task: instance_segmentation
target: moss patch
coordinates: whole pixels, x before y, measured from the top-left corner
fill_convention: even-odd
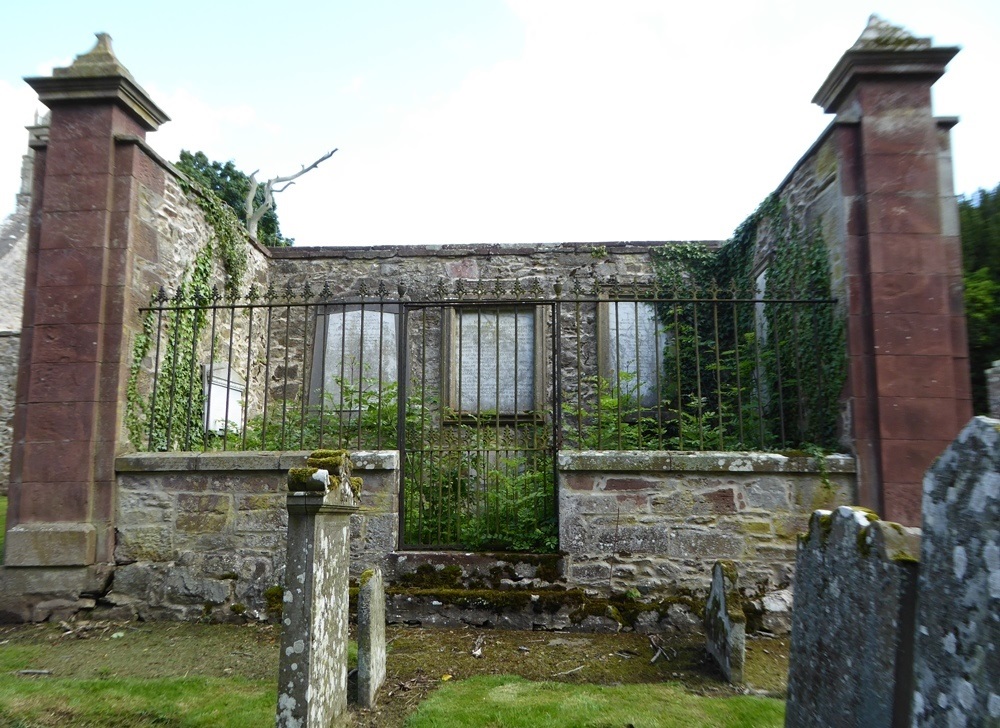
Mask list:
[[[359,586],[363,587],[374,575],[374,569],[367,569],[363,571],[359,578]]]
[[[288,473],[287,484],[289,491],[298,492],[325,492],[326,488],[323,482],[313,477],[320,469],[316,467],[306,467],[302,468],[291,468]]]
[[[316,450],[311,453],[306,462],[308,466],[319,469],[324,469],[331,473],[339,473],[344,460],[348,455],[347,451],[343,450]]]
[[[282,586],[277,585],[269,588],[264,592],[265,606],[267,614],[273,618],[280,618],[282,613],[284,596],[284,590]]]

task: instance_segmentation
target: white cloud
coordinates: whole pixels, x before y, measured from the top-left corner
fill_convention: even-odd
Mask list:
[[[172,118],[150,137],[150,143],[167,159],[176,160],[181,149],[204,152],[212,159],[223,161],[243,157],[243,163],[261,163],[252,159],[246,160],[247,149],[268,149],[283,131],[281,127],[260,117],[255,107],[248,103],[232,105],[220,105],[198,97],[187,88],[163,90],[151,84],[147,90],[156,103]]]
[[[35,111],[43,109],[37,104],[35,93],[24,83],[14,86],[0,79],[0,130],[0,170],[4,171],[0,179],[0,219],[13,211],[15,204],[15,197],[19,190],[20,182],[19,172],[23,155],[27,152],[28,135],[24,127],[33,123]]]

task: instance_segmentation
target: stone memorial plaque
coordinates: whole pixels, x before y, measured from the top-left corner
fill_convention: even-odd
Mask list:
[[[458,369],[459,405],[464,412],[496,412],[503,414],[534,410],[535,374],[535,314],[533,310],[511,310],[489,311],[485,310],[480,312],[459,312],[455,365]]]
[[[323,379],[324,391],[333,407],[339,409],[358,409],[358,392],[378,392],[380,378],[382,387],[397,380],[397,313],[381,311],[375,308],[359,309],[335,312],[328,315]]]

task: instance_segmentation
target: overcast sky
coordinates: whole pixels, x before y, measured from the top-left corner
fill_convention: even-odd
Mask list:
[[[148,139],[161,154],[174,161],[183,147],[267,176],[290,173],[336,146],[337,154],[277,198],[282,231],[302,245],[723,239],[774,189],[830,120],[810,100],[843,51],[854,43],[872,11],[940,44],[964,47],[935,88],[935,113],[962,118],[953,132],[957,191],[965,193],[1000,183],[1000,2],[993,0],[891,0],[674,2],[670,0],[348,0],[261,2],[121,2],[37,0],[4,6],[0,65],[0,215],[13,210],[20,162],[36,103],[22,76],[45,75],[92,47],[97,30],[112,34],[116,55],[172,119]]]

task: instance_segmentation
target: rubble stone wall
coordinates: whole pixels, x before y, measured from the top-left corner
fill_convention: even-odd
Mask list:
[[[231,619],[243,614],[267,618],[267,590],[284,581],[287,516],[285,504],[287,469],[304,465],[308,451],[276,453],[246,452],[132,454],[117,458],[118,484],[116,566],[115,583],[102,606],[115,609],[124,617],[189,619],[210,613],[214,619]],[[365,568],[383,563],[395,546],[398,518],[396,452],[354,452],[351,457],[356,474],[363,478],[361,505],[350,518],[352,579]]]
[[[793,579],[797,534],[806,528],[810,514],[817,508],[851,503],[855,494],[853,458],[829,455],[821,464],[809,458],[760,453],[561,452],[559,459],[560,548],[569,554],[567,578],[571,583],[606,592],[621,592],[633,587],[647,595],[687,590],[707,594],[714,562],[722,558],[739,563],[741,587],[755,595],[787,588]]]
[[[9,480],[13,417],[15,398],[15,388],[18,364],[20,336],[18,332],[0,331],[0,495],[7,495]]]

